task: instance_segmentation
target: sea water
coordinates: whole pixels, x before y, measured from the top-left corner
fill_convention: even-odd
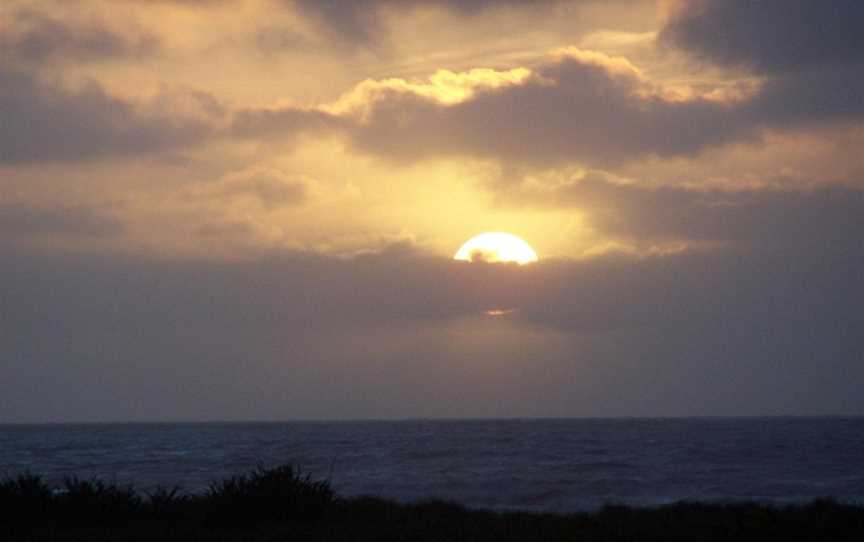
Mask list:
[[[785,505],[827,496],[845,502],[864,503],[864,418],[806,418],[680,419],[444,420],[324,422],[144,424],[0,425],[0,476],[28,471],[41,475],[54,484],[71,475],[137,487],[142,493],[158,486],[178,487],[188,492],[203,492],[212,481],[256,467],[292,463],[316,479],[327,479],[340,496],[371,495],[408,502],[442,498],[478,508],[566,512],[594,509],[608,502],[647,506],[686,500],[717,502],[751,500]]]

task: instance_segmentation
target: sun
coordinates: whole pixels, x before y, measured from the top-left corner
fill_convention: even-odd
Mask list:
[[[454,255],[454,259],[466,261],[501,262],[515,262],[521,265],[538,261],[538,256],[526,241],[512,234],[500,232],[488,232],[477,235],[466,241]]]

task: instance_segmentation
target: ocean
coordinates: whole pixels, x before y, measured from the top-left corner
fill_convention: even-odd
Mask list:
[[[843,502],[864,504],[864,418],[677,418],[669,419],[443,420],[231,423],[0,425],[0,475],[11,476],[28,470],[56,483],[71,475],[133,486],[144,493],[160,486],[178,486],[187,493],[205,491],[209,483],[256,467],[292,463],[316,479],[328,479],[339,496],[373,495],[407,502],[444,499],[483,509],[565,512],[588,511],[608,503],[648,506],[687,500],[718,502],[749,500],[787,505],[828,496]]]

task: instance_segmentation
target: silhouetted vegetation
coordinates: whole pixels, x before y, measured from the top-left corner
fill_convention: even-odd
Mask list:
[[[864,540],[864,508],[822,499],[805,505],[778,507],[754,503],[730,504],[709,504],[686,502],[655,508],[636,508],[610,505],[596,512],[566,515],[472,510],[457,504],[437,501],[414,504],[401,504],[373,497],[338,499],[327,482],[312,480],[289,465],[270,469],[262,468],[212,484],[203,495],[185,495],[177,489],[160,489],[143,496],[131,489],[94,480],[68,479],[58,487],[51,487],[37,475],[25,474],[0,481],[0,540],[104,541],[111,540],[195,540],[254,541],[261,540],[420,541],[522,541],[526,540],[643,541],[725,540]]]
[[[209,522],[216,525],[241,525],[262,522],[315,522],[324,519],[332,507],[335,497],[328,483],[324,481],[312,481],[309,476],[302,477],[291,465],[267,469],[259,466],[252,474],[235,476],[213,484],[201,500]]]

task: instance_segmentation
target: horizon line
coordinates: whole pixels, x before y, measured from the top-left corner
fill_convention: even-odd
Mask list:
[[[864,418],[864,413],[856,414],[834,414],[755,414],[733,415],[677,415],[639,416],[620,415],[606,416],[519,416],[469,417],[447,416],[434,417],[366,418],[323,418],[241,419],[231,420],[225,419],[179,420],[98,420],[42,421],[0,421],[0,427],[17,426],[99,425],[209,425],[265,424],[312,423],[388,423],[433,422],[491,422],[504,421],[519,422],[542,421],[651,421],[674,420],[748,420],[771,419],[849,419]]]

